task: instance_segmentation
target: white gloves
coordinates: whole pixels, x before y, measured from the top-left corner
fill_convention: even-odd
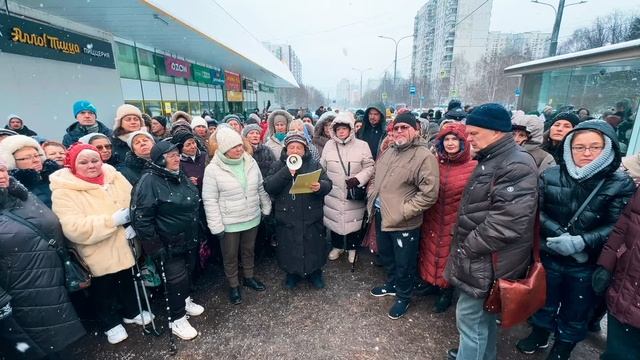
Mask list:
[[[132,239],[136,236],[136,232],[135,231],[132,227],[133,226],[127,226],[125,229],[125,238],[128,240]]]
[[[112,215],[112,219],[114,224],[114,226],[118,226],[123,225],[130,222],[130,212],[129,208],[124,208],[119,210],[118,210]]]

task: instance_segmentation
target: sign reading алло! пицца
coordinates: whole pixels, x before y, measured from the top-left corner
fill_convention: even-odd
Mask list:
[[[0,51],[8,53],[75,63],[115,69],[115,64],[112,46],[110,42],[53,27],[18,17],[0,14]]]

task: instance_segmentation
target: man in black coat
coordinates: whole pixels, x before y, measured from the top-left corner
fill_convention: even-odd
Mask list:
[[[0,353],[0,357],[27,359],[41,358],[48,355],[57,355],[68,346],[83,336],[85,332],[68,297],[65,282],[64,270],[56,250],[58,246],[62,246],[62,232],[57,218],[51,211],[16,180],[8,177],[6,165],[0,161]]]
[[[467,184],[460,203],[450,256],[445,269],[445,277],[448,282],[460,290],[456,313],[457,326],[460,334],[460,341],[458,349],[449,350],[449,357],[461,359],[496,359],[497,336],[496,315],[484,311],[483,304],[495,280],[500,278],[518,279],[523,277],[530,263],[538,192],[537,166],[531,156],[515,144],[512,136],[511,114],[499,104],[490,103],[479,106],[467,117],[466,130],[470,143],[476,152],[477,165]]]
[[[362,140],[368,143],[374,160],[376,160],[383,140],[386,136],[386,116],[385,107],[381,104],[375,104],[368,107],[365,111],[363,119],[363,125],[359,132],[356,134],[358,139]]]
[[[67,148],[84,136],[91,133],[100,133],[110,138],[112,135],[112,130],[99,121],[97,121],[97,111],[95,106],[90,102],[86,100],[79,100],[73,104],[73,113],[76,121],[66,129],[66,133],[63,138],[63,145]]]

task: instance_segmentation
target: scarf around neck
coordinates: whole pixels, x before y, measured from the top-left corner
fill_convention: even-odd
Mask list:
[[[571,143],[574,133],[567,135],[567,136],[564,142],[563,157],[569,176],[576,180],[581,180],[589,178],[602,170],[611,164],[614,159],[614,152],[612,147],[612,143],[609,137],[603,135],[605,140],[605,145],[601,153],[590,163],[582,167],[578,167],[573,160],[571,149]]]

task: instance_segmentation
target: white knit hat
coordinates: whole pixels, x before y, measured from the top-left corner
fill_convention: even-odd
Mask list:
[[[207,121],[203,118],[199,116],[193,116],[191,122],[191,128],[194,129],[198,126],[204,126],[205,128],[209,128],[208,127]]]
[[[45,154],[43,150],[39,144],[36,140],[30,137],[22,135],[13,135],[5,138],[0,144],[0,159],[4,160],[7,165],[7,170],[12,170],[16,168],[16,164],[15,159],[13,154],[17,151],[21,149],[26,147],[30,147],[35,148],[37,152],[42,158],[44,161]]]
[[[218,144],[218,150],[223,154],[224,154],[235,146],[243,144],[243,141],[240,135],[236,131],[229,127],[218,127],[216,134],[216,140]]]
[[[128,104],[124,104],[119,106],[116,112],[116,116],[114,120],[114,124],[113,131],[121,127],[121,122],[122,118],[128,115],[136,115],[140,119],[141,127],[145,126],[142,118],[142,114],[140,110],[136,107],[132,105]]]

